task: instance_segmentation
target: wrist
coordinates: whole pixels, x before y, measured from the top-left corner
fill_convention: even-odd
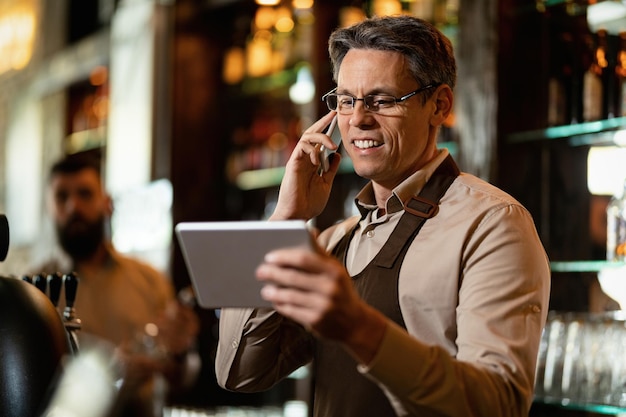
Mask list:
[[[370,363],[376,355],[383,340],[387,327],[387,318],[374,308],[364,303],[360,317],[354,322],[358,323],[347,336],[343,343],[351,354],[362,364],[366,365]]]

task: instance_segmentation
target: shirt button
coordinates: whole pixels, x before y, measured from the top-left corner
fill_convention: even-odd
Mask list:
[[[373,238],[375,234],[376,233],[372,230],[369,230],[370,231],[367,231],[366,235],[368,236],[366,237]]]
[[[538,313],[541,312],[541,308],[539,306],[535,305],[532,306],[532,310],[534,313]]]
[[[233,349],[237,349],[238,348],[238,344],[239,344],[237,340],[232,340],[231,345],[231,346]]]

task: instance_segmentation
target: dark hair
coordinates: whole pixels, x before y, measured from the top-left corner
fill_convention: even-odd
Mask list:
[[[406,57],[412,75],[421,87],[433,83],[447,84],[453,90],[456,82],[456,63],[451,42],[445,35],[429,22],[409,15],[401,15],[370,18],[347,28],[336,29],[329,38],[329,53],[332,65],[333,79],[337,81],[339,69],[343,59],[350,49],[368,49],[399,52]]]
[[[92,169],[100,175],[101,173],[101,159],[98,155],[91,153],[78,153],[67,155],[52,165],[49,176],[49,180],[60,174],[73,174],[86,169]]]

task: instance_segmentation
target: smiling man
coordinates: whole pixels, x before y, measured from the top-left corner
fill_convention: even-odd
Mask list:
[[[446,150],[436,148],[437,133],[453,106],[456,69],[451,43],[433,25],[412,16],[373,18],[331,34],[329,48],[337,88],[322,97],[331,111],[305,131],[287,164],[276,208],[270,220],[314,218],[324,210],[341,157],[332,160],[329,171],[318,176],[320,146],[337,148],[322,131],[336,114],[344,146],[357,174],[370,181],[355,198],[360,214],[320,233],[317,252],[292,247],[270,252],[257,270],[257,278],[265,283],[261,295],[272,303],[273,309],[223,310],[216,366],[219,383],[228,389],[246,391],[265,390],[297,368],[312,361],[315,374],[314,416],[486,416],[526,417],[532,400],[536,357],[547,312],[550,275],[548,261],[529,212],[511,196],[472,175],[461,173]]]

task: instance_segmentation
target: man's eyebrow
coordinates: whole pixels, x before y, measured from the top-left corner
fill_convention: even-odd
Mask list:
[[[388,90],[381,88],[374,88],[365,93],[364,96],[379,95],[387,95],[394,96]],[[344,89],[340,89],[338,88],[335,92],[336,94],[354,96],[352,97],[356,97],[358,96],[350,92],[348,92]]]

